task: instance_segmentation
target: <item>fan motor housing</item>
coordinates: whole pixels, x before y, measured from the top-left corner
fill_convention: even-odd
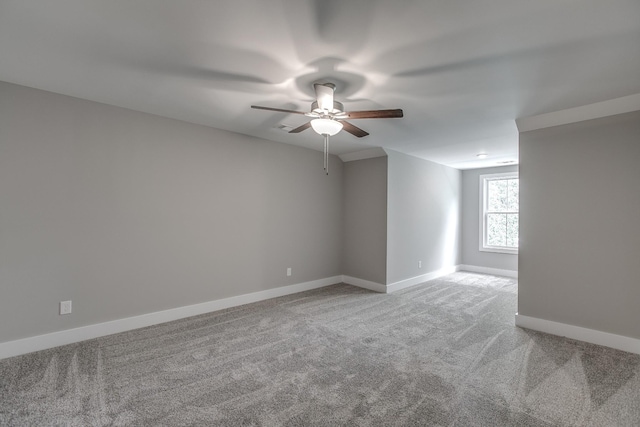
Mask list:
[[[336,114],[340,113],[344,111],[344,107],[342,103],[335,101],[333,103],[333,108],[330,112],[329,110],[328,112],[324,110],[319,108],[317,100],[311,103],[311,112],[320,114],[327,113],[332,114]]]

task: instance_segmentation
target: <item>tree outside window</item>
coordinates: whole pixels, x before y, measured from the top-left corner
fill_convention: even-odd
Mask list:
[[[517,173],[480,175],[481,199],[481,233],[480,250],[486,251],[508,253],[517,253],[518,247],[519,193],[519,179]]]

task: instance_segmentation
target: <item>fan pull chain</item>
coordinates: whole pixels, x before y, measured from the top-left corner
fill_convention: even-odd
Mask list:
[[[326,175],[330,174],[329,173],[329,151],[328,153],[329,147],[329,136],[328,134],[324,134],[324,170],[326,171]]]

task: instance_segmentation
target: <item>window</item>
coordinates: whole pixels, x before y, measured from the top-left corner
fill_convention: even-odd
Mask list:
[[[480,175],[480,251],[517,254],[518,250],[519,204],[519,180],[517,172],[485,175]]]

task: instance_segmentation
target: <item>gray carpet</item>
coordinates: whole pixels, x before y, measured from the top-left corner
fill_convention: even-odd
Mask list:
[[[318,425],[390,426],[398,425],[483,426],[640,426],[640,356],[513,327],[517,296],[516,282],[512,279],[460,272],[386,296],[346,285],[337,285],[0,361],[0,425],[147,425],[152,426],[219,425],[311,426]]]

